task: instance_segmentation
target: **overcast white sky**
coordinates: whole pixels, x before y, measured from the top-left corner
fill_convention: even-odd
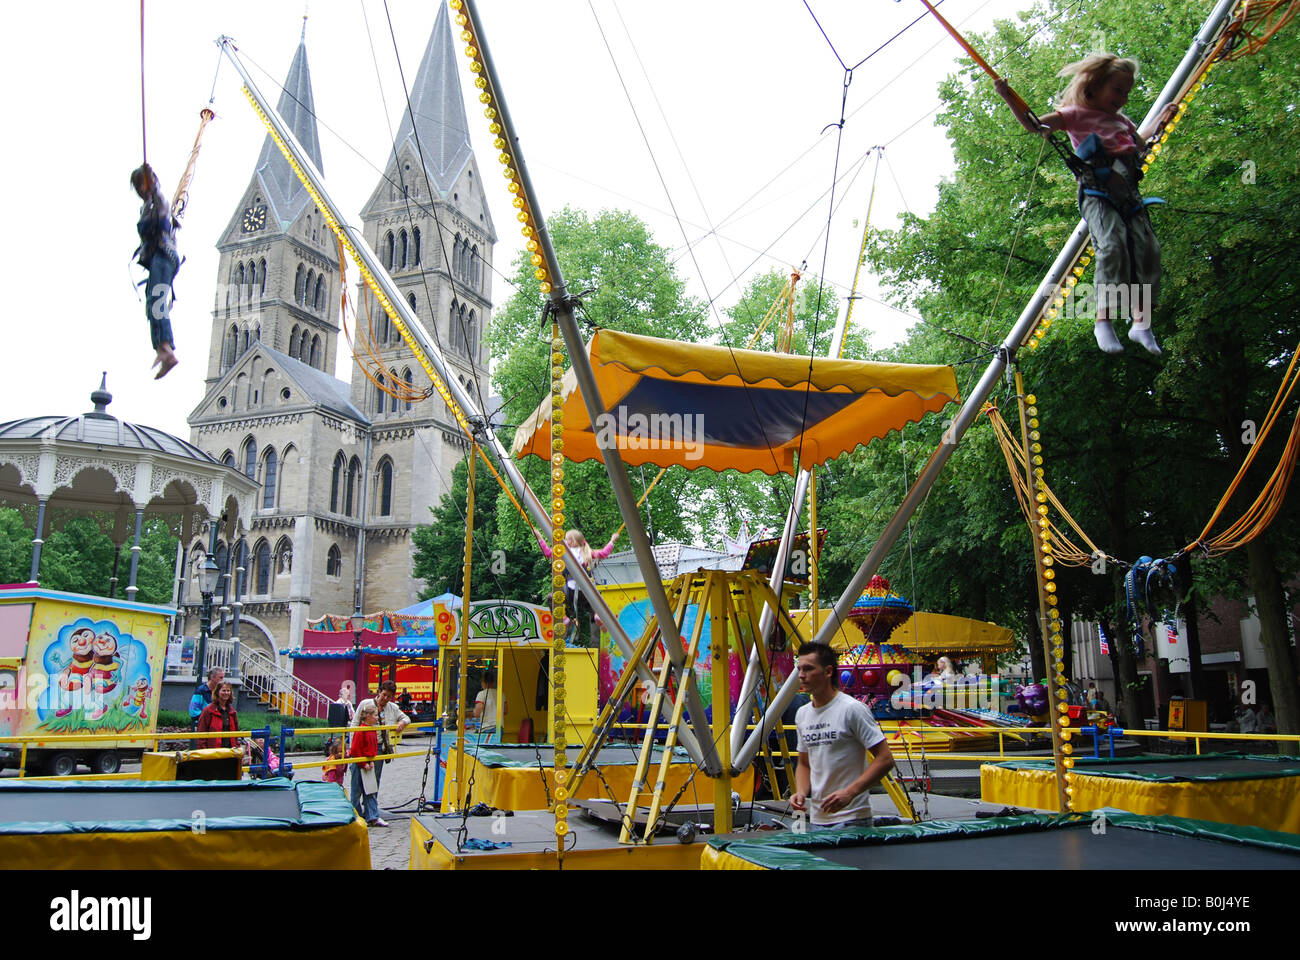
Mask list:
[[[806,262],[845,295],[851,283],[875,161],[861,162],[871,145],[886,143],[872,223],[888,226],[906,206],[924,213],[952,162],[946,140],[933,124],[937,83],[954,68],[959,48],[932,18],[921,22],[856,70],[848,87],[836,211],[825,247],[830,183],[845,72],[801,0],[708,0],[688,5],[636,0],[482,0],[479,11],[543,210],[627,208],[648,222],[658,242],[673,249],[692,293],[726,307],[753,273]],[[253,173],[265,131],[241,95],[236,70],[223,62],[216,85],[216,121],[208,128],[179,245],[184,256],[173,319],[180,365],[165,381],[152,381],[147,325],[133,285],[142,275],[130,262],[139,203],[127,181],[141,157],[139,5],[132,0],[6,5],[9,43],[0,67],[5,92],[7,226],[2,243],[10,281],[0,398],[0,419],[84,412],[105,369],[116,416],[190,437],[186,418],[202,398],[218,258],[214,245]],[[219,4],[146,0],[145,63],[148,157],[171,192],[182,170],[219,61],[215,38],[230,34],[266,96],[276,100],[307,15],[308,50],[327,186],[352,219],[379,180],[404,103],[396,58],[412,81],[437,12],[434,0],[377,0],[226,0]],[[925,10],[920,0],[808,0],[842,60],[855,65]],[[496,269],[505,273],[522,244],[477,99],[467,96],[470,126],[498,231]],[[947,0],[939,9],[963,30],[983,30],[1031,5],[1029,0]],[[866,299],[853,312],[878,347],[899,340],[912,320]],[[512,291],[499,275],[492,286],[498,307]],[[338,376],[348,380],[350,356],[341,348]],[[466,59],[460,58],[462,86],[471,91]],[[632,109],[646,127],[647,150]]]

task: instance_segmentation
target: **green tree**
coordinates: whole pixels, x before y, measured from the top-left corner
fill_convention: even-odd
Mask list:
[[[11,508],[0,508],[0,583],[20,583],[29,579],[34,531],[25,524],[18,510]]]

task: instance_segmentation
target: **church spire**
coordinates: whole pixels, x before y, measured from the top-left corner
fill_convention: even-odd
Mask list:
[[[457,51],[454,44],[447,4],[439,4],[437,17],[410,94],[410,109],[404,111],[395,142],[395,157],[408,142],[418,157],[422,153],[429,184],[440,194],[447,194],[472,156],[468,125],[457,68]]]
[[[303,34],[287,75],[277,109],[318,169],[323,170],[305,42],[306,17],[304,17]],[[268,134],[258,159],[256,173],[268,203],[281,229],[287,229],[310,201],[309,195],[272,139]]]

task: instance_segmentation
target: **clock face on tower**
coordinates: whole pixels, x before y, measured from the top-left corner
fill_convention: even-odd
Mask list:
[[[267,208],[263,203],[248,208],[244,211],[242,221],[242,232],[251,233],[263,229],[266,223]]]

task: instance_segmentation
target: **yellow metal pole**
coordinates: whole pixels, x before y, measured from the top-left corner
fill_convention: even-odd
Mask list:
[[[815,469],[809,469],[809,507],[810,519],[809,564],[810,600],[812,621],[811,636],[816,636],[820,625],[819,592],[817,517],[817,497]]]
[[[1068,741],[1073,734],[1067,734],[1069,723],[1064,711],[1066,706],[1065,675],[1060,633],[1061,627],[1056,604],[1051,537],[1043,481],[1043,459],[1039,442],[1037,410],[1032,402],[1027,403],[1021,374],[1018,368],[1014,374],[1030,502],[1038,517],[1037,529],[1031,525],[1045,667],[1048,674],[1044,679],[1049,691],[1049,711],[1052,733],[1053,755],[1060,813],[1070,811],[1065,756],[1073,750]]]
[[[714,835],[730,833],[733,828],[731,800],[732,788],[731,777],[729,667],[728,619],[725,611],[730,599],[724,592],[725,576],[718,576],[710,586],[707,609],[711,612],[712,704],[712,731],[722,769],[714,779]]]
[[[473,533],[475,498],[475,471],[476,459],[472,449],[468,457],[468,469],[465,543],[462,600],[460,610],[460,627],[458,694],[458,724],[456,774],[456,810],[464,810],[466,787],[464,769],[467,729],[467,708],[469,606],[471,593]]]

